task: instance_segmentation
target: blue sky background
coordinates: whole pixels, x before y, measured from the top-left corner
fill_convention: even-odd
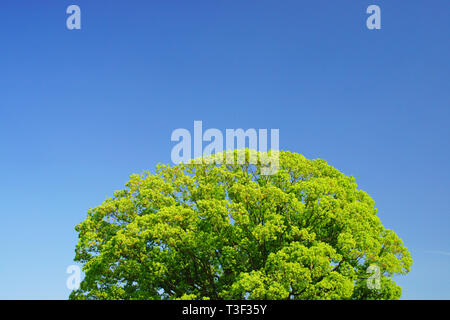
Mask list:
[[[0,299],[67,299],[66,268],[72,264],[77,236],[73,226],[85,219],[88,208],[98,205],[115,190],[122,189],[131,174],[154,168],[157,163],[170,163],[171,133],[176,128],[193,129],[193,120],[202,120],[204,128],[280,128],[280,149],[301,153],[310,158],[323,158],[346,174],[355,176],[359,186],[374,198],[383,224],[398,233],[412,253],[414,264],[408,277],[397,277],[405,299],[450,299],[449,132],[450,109],[449,66],[449,1],[355,1],[291,0],[275,1],[221,0],[195,1],[44,1],[2,0],[0,6],[0,160],[1,167],[0,202]],[[66,7],[71,4],[80,5],[82,12],[82,30],[66,30]],[[373,31],[366,29],[366,8],[371,4],[380,5],[382,13],[382,29]]]

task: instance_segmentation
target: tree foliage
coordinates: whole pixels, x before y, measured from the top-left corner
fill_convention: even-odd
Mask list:
[[[399,299],[402,290],[392,279],[393,274],[408,274],[412,261],[409,253],[395,233],[382,225],[377,215],[372,198],[362,190],[358,190],[354,178],[346,176],[321,159],[309,160],[297,153],[279,152],[279,170],[273,176],[261,175],[262,164],[217,164],[210,159],[199,164],[193,162],[174,166],[158,165],[155,174],[148,172],[132,175],[124,190],[117,191],[97,207],[89,209],[87,219],[75,227],[79,234],[75,260],[82,264],[85,275],[80,288],[71,293],[70,299]],[[373,263],[381,269],[379,289],[368,289],[366,268]]]

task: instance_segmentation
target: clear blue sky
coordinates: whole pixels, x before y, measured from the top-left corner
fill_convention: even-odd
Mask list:
[[[193,130],[193,120],[202,120],[204,128],[280,128],[280,149],[301,153],[310,158],[323,158],[346,174],[355,176],[359,186],[373,197],[384,225],[396,231],[410,250],[415,263],[409,276],[397,278],[407,299],[450,299],[450,277],[449,122],[450,118],[449,27],[450,2],[446,0],[423,1],[337,1],[299,0],[115,1],[96,0],[48,1],[2,0],[0,6],[0,161],[1,165],[0,204],[0,298],[64,299],[68,297],[66,267],[72,264],[77,236],[73,226],[85,219],[88,208],[98,205],[115,190],[122,189],[129,176],[153,168],[158,162],[170,164],[171,132],[178,127]],[[66,29],[66,7],[71,4],[80,5],[82,12],[82,29],[70,31]],[[366,7],[371,4],[380,5],[382,30],[366,29]]]

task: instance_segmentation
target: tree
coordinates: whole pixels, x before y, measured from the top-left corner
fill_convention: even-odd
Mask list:
[[[82,263],[85,275],[79,289],[71,292],[70,299],[399,299],[402,289],[391,279],[394,274],[408,274],[412,261],[410,254],[394,232],[383,227],[377,215],[372,198],[362,190],[358,190],[354,178],[346,176],[319,158],[311,161],[296,153],[279,152],[279,168],[275,175],[261,175],[262,163],[218,164],[208,157],[198,164],[192,162],[175,166],[157,165],[155,175],[148,172],[132,175],[124,190],[117,191],[96,208],[89,209],[87,219],[76,226],[79,236],[75,260]],[[381,287],[369,289],[367,282],[371,274],[366,272],[370,265],[379,266]],[[247,161],[250,151],[246,150]]]

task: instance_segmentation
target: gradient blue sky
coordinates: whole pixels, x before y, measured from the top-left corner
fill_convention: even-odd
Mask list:
[[[77,237],[74,226],[85,218],[88,208],[96,206],[123,186],[131,174],[154,168],[157,163],[170,163],[171,133],[176,128],[193,129],[193,120],[202,120],[204,128],[280,128],[280,149],[301,153],[310,158],[323,158],[346,174],[355,176],[359,187],[373,196],[383,224],[397,232],[412,253],[414,264],[409,276],[397,278],[406,299],[450,299],[449,108],[449,26],[450,2],[446,0],[423,1],[330,1],[267,0],[149,1],[47,1],[2,0],[0,6],[0,161],[1,165],[0,204],[0,299],[67,299],[66,268],[72,264]],[[382,11],[382,30],[371,31],[365,27],[366,9],[369,4],[378,4]],[[66,7],[71,4],[80,5],[82,12],[82,31],[66,30]]]

